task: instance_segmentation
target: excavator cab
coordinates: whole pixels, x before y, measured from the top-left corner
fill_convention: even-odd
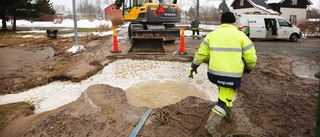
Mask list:
[[[130,22],[128,29],[128,36],[131,40],[132,44],[131,50],[130,48],[129,53],[136,54],[165,54],[164,45],[164,41],[173,42],[180,37],[180,30],[173,24],[181,21],[181,11],[175,0],[171,3],[167,4],[162,1],[140,0],[117,0],[115,3],[117,8],[122,7],[123,13],[123,21]]]
[[[139,7],[142,6],[145,2],[145,0],[124,0],[123,15],[124,15],[128,14],[131,9],[135,7]]]

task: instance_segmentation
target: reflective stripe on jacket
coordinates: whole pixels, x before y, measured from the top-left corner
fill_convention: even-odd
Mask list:
[[[192,30],[199,30],[199,28],[192,28]]]
[[[210,73],[219,76],[238,78],[242,77],[245,65],[249,69],[253,69],[256,63],[257,58],[255,49],[253,44],[251,40],[242,32],[238,30],[236,26],[229,24],[222,24],[216,30],[211,32],[205,37],[196,53],[192,64],[198,66],[209,57],[208,73]]]

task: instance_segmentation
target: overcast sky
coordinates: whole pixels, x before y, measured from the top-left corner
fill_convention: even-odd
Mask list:
[[[65,5],[67,9],[73,10],[72,9],[72,1],[74,0],[49,0],[55,5]],[[217,8],[219,4],[220,4],[222,0],[200,0],[200,5],[209,5],[207,6],[215,5]],[[191,6],[189,5],[195,5],[190,0],[186,1],[187,0],[178,0],[178,3],[182,9],[187,10],[184,8],[189,7]],[[320,0],[309,0],[314,4],[310,6],[320,8],[319,5],[320,7]],[[227,0],[227,3],[231,3],[232,0]],[[76,3],[80,1],[78,0],[76,0]],[[213,1],[209,3],[208,2],[208,1]],[[93,0],[88,0],[91,1],[95,1]],[[102,7],[104,5],[103,3]],[[101,0],[103,1],[105,0]],[[192,0],[194,1],[196,0]],[[188,9],[190,8],[186,8]]]

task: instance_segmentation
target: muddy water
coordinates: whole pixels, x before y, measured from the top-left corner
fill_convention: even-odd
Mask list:
[[[109,65],[109,69],[105,69],[102,73],[106,74],[106,76],[111,75],[115,75],[113,82],[120,81],[117,84],[123,88],[126,92],[127,98],[129,103],[134,106],[139,107],[143,106],[155,108],[173,104],[189,96],[195,96],[204,99],[215,101],[217,100],[217,96],[218,90],[216,86],[208,81],[206,73],[207,67],[206,63],[200,66],[198,74],[195,74],[194,79],[188,78],[190,63],[171,62],[165,61],[137,60],[120,60]]]
[[[9,73],[10,72],[14,73],[22,67],[26,67],[21,64],[27,64],[31,66],[38,65],[38,63],[39,63],[51,60],[54,55],[54,49],[50,48],[52,47],[36,48],[32,50],[26,50],[28,51],[14,49],[7,47],[3,47],[4,50],[0,50],[0,75],[2,71],[3,72]],[[14,56],[5,56],[10,54],[12,55],[16,55]],[[22,43],[20,46],[24,46]],[[20,62],[25,62],[23,63]]]
[[[129,103],[134,106],[139,107],[145,106],[148,107],[154,108],[158,107],[162,107],[166,105],[173,104],[189,96],[194,96],[205,99],[209,100],[209,96],[207,93],[203,92],[198,88],[192,84],[186,82],[182,82],[170,80],[158,81],[159,80],[155,80],[151,81],[138,83],[130,87],[126,92],[127,98]]]
[[[296,61],[292,62],[292,73],[297,76],[300,77],[313,79],[317,79],[314,76],[314,75],[317,71],[319,68],[317,64],[317,62],[313,61]]]

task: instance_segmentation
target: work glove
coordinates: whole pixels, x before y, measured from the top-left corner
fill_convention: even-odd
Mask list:
[[[197,68],[194,68],[190,67],[190,71],[188,72],[190,72],[189,77],[192,78],[193,78],[193,73],[194,71],[197,75]]]
[[[245,67],[244,70],[244,74],[248,74],[252,73],[253,70],[251,69],[249,69]]]

